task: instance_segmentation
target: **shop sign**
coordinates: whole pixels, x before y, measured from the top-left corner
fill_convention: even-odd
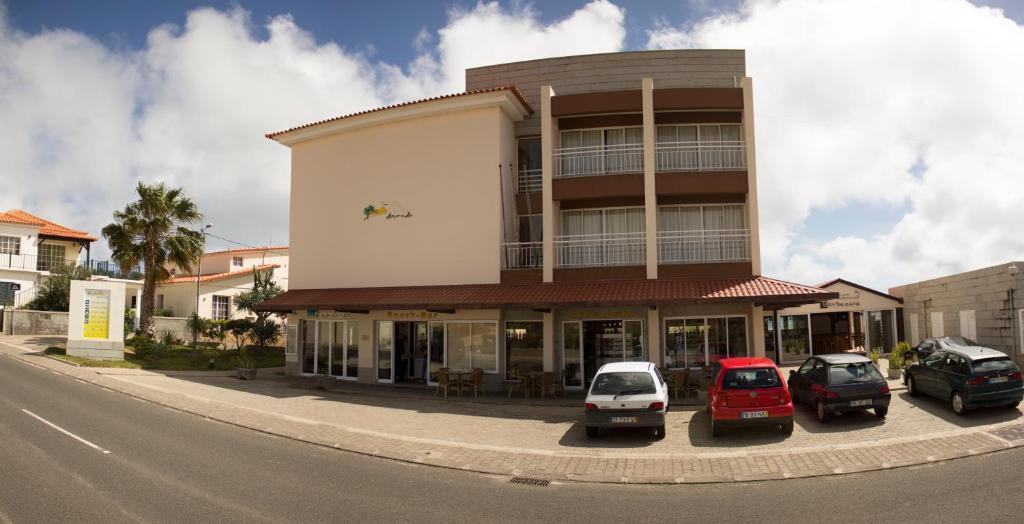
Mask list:
[[[847,293],[840,293],[839,299],[820,303],[820,307],[823,309],[838,308],[860,308],[860,291],[855,291]]]
[[[640,318],[644,315],[635,311],[626,310],[612,311],[580,311],[568,311],[568,318],[575,320],[598,319]]]
[[[376,204],[369,204],[363,209],[364,221],[377,217],[386,220],[403,219],[412,218],[413,214],[406,208],[396,202],[379,202]]]
[[[345,312],[331,311],[320,311],[316,312],[315,317],[318,319],[342,319],[352,317],[351,313]]]
[[[424,311],[387,311],[387,319],[400,319],[423,320],[436,319],[440,314],[436,312]]]

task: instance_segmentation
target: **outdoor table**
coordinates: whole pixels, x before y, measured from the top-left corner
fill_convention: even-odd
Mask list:
[[[472,375],[473,371],[468,369],[449,369],[449,376],[455,379],[458,384],[458,395],[462,396],[463,384],[465,377]]]
[[[537,371],[528,371],[521,374],[525,382],[524,387],[528,399],[531,391],[535,384],[543,378],[543,372]]]

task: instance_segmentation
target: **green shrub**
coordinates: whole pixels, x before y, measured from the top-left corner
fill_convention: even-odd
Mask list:
[[[872,362],[876,365],[878,364],[880,356],[880,351],[876,349],[872,349],[870,353],[870,358]]]
[[[182,341],[178,338],[176,336],[174,332],[170,330],[165,330],[160,332],[159,339],[160,343],[164,345],[169,346],[181,345]]]
[[[147,358],[153,354],[156,348],[156,344],[150,337],[143,335],[137,335],[125,343],[134,348],[135,355],[139,358]]]
[[[890,369],[901,369],[905,367],[910,357],[909,349],[910,350],[909,346],[906,342],[901,341],[893,348],[890,354],[889,363]]]

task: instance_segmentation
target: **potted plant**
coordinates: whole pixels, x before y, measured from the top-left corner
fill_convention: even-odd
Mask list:
[[[248,354],[248,350],[246,347],[242,347],[239,351],[239,356],[235,368],[238,378],[245,380],[255,380],[258,371],[255,363]]]
[[[909,345],[905,342],[900,341],[893,349],[889,357],[888,378],[891,379],[899,379],[902,375],[902,371],[906,364],[907,355],[909,351]]]

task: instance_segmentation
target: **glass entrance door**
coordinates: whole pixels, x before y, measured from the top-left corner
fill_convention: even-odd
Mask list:
[[[439,369],[446,366],[445,351],[445,324],[442,322],[430,322],[427,327],[428,335],[428,384],[437,385],[437,373]]]
[[[563,362],[566,373],[566,387],[586,387],[604,364],[612,362],[633,361],[642,361],[645,357],[643,341],[643,325],[641,320],[597,320],[593,321],[569,322],[563,323]]]
[[[376,352],[377,370],[377,381],[383,383],[389,383],[393,382],[393,377],[394,323],[391,321],[379,321],[377,324],[377,348]]]

